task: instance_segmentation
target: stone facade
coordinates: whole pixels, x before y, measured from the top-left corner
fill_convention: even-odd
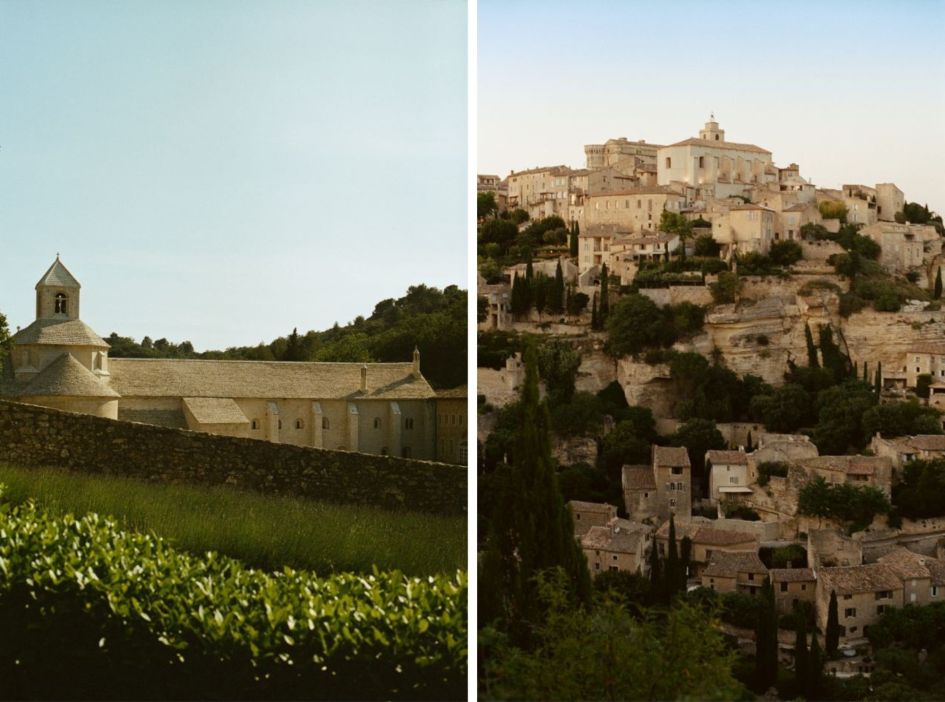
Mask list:
[[[404,459],[308,448],[146,425],[66,412],[24,404],[0,401],[0,461],[28,467],[54,466],[78,472],[114,475],[164,483],[191,483],[207,485],[226,485],[269,493],[304,497],[328,502],[364,504],[387,508],[463,515],[467,508],[467,472],[466,467]]]

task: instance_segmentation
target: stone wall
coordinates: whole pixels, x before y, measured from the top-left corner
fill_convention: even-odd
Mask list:
[[[683,302],[689,302],[695,305],[708,306],[714,302],[710,290],[706,285],[681,285],[658,288],[644,288],[639,290],[640,294],[649,298],[659,306],[663,306],[668,304],[677,305]]]
[[[303,497],[329,502],[373,505],[386,508],[441,513],[463,514],[467,508],[467,467],[366,454],[299,447],[251,439],[218,436],[57,411],[36,406],[0,401],[0,461],[27,467],[53,466],[81,472],[124,476],[156,482],[226,485],[269,493]]]

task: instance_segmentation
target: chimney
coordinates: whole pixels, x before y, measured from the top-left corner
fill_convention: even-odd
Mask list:
[[[367,366],[362,364],[361,371],[361,375],[360,388],[361,392],[367,392]]]
[[[413,361],[412,374],[416,377],[420,377],[420,354],[418,348],[415,346],[413,353]]]

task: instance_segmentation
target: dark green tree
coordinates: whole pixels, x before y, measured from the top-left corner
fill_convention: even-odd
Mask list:
[[[572,258],[577,259],[579,255],[579,224],[575,221],[572,225],[570,234],[569,247],[569,253]]]
[[[807,615],[806,608],[795,608],[796,622],[795,645],[794,651],[795,677],[797,685],[799,690],[805,690],[809,682],[809,657],[807,643]],[[816,638],[816,630],[813,637]]]
[[[805,337],[807,349],[808,363],[808,367],[817,368],[820,366],[818,358],[817,351],[809,325],[805,323]]]
[[[297,328],[293,328],[292,332],[288,337],[285,351],[282,360],[285,361],[304,361],[305,359]]]
[[[681,591],[685,593],[691,565],[692,557],[692,541],[689,536],[684,536],[680,543],[680,562],[681,584]]]
[[[823,675],[824,657],[817,636],[816,627],[812,634],[807,666],[807,681],[804,687],[806,700],[816,700],[821,698],[821,694],[823,690]]]
[[[603,325],[606,324],[610,309],[609,304],[609,274],[606,263],[601,266],[600,283],[600,290],[601,296],[599,310],[600,323]]]
[[[0,313],[0,374],[3,374],[3,366],[5,359],[9,354],[11,345],[9,329],[6,316],[2,313]]]
[[[680,580],[680,563],[674,518],[674,514],[670,514],[667,554],[664,577],[666,593],[665,594],[667,601],[671,601],[675,596],[679,590]]]
[[[777,679],[778,663],[777,643],[778,619],[773,588],[767,576],[759,594],[760,601],[756,631],[756,645],[755,678],[757,689],[764,691],[774,685]]]
[[[934,299],[941,299],[943,290],[943,286],[941,269],[940,267],[937,271],[936,277],[934,285]]]
[[[599,330],[601,325],[600,324],[598,309],[597,299],[597,295],[595,292],[593,296],[592,309],[591,326],[592,330]]]
[[[875,373],[874,386],[874,391],[878,399],[881,395],[882,391],[882,383],[883,379],[882,372],[882,366],[881,362],[877,362],[877,368]]]
[[[493,215],[497,212],[497,206],[494,192],[489,191],[487,192],[481,192],[477,194],[477,216],[480,220]]]
[[[825,649],[827,656],[831,658],[835,656],[838,649],[840,632],[839,627],[838,604],[836,592],[832,589],[829,601],[828,612],[825,635]]]
[[[663,591],[664,583],[661,560],[659,554],[657,544],[653,539],[649,554],[649,561],[651,598],[655,599],[659,597]]]
[[[749,430],[747,434],[746,445],[746,452],[750,453],[754,450],[751,431]]]
[[[551,293],[547,305],[548,311],[553,314],[561,314],[564,310],[565,287],[560,258],[557,265],[554,279],[551,288]]]
[[[574,537],[572,517],[559,492],[551,450],[548,410],[539,397],[539,375],[535,348],[530,345],[525,354],[526,374],[521,396],[519,430],[515,439],[512,461],[495,501],[490,532],[485,545],[480,581],[482,597],[480,607],[483,623],[495,622],[509,633],[512,640],[528,645],[533,631],[544,615],[539,604],[537,577],[543,572],[558,567],[562,568],[570,585],[570,595],[577,602],[588,603],[591,589],[586,559]]]

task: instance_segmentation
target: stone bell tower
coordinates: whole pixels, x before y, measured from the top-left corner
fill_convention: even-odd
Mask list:
[[[36,285],[36,320],[45,319],[74,320],[79,319],[80,284],[61,262],[57,253],[57,258]]]
[[[714,113],[710,115],[710,120],[706,122],[703,129],[699,133],[699,138],[705,140],[722,142],[726,141],[724,137],[725,133],[721,128],[720,130],[718,122],[714,119]]]

